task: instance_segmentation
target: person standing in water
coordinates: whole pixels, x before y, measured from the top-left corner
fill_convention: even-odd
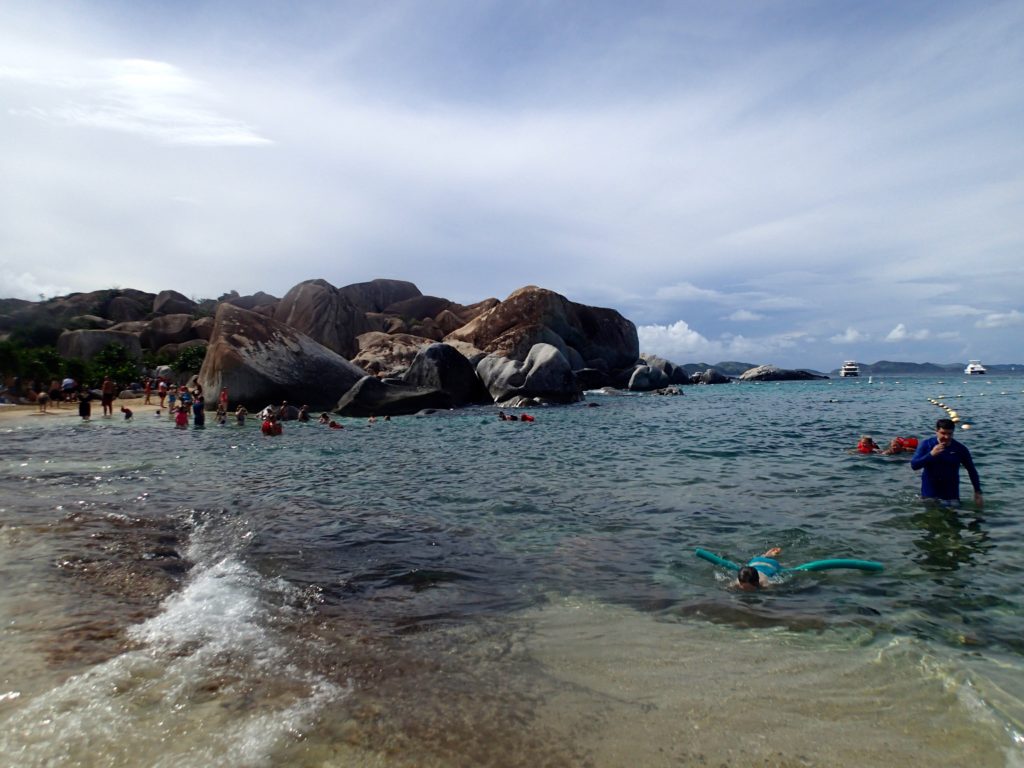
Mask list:
[[[983,498],[980,477],[967,446],[954,439],[955,424],[951,419],[943,418],[936,421],[936,435],[920,442],[911,461],[911,468],[916,471],[922,469],[921,484],[921,496],[925,499],[931,499],[950,504],[959,504],[959,470],[961,465],[966,469],[974,490],[974,501],[977,508],[983,508]]]

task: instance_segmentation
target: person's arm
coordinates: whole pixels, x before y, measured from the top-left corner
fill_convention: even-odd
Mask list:
[[[977,470],[970,453],[966,446],[962,446],[962,457],[961,462],[967,471],[974,490],[974,497],[975,503],[979,508],[983,506],[983,495],[980,480],[980,476]]]
[[[922,440],[919,444],[911,460],[911,468],[916,471],[922,469],[928,462],[931,458],[930,446],[928,440]]]

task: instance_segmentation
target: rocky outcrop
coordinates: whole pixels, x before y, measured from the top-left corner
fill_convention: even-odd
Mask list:
[[[772,365],[763,365],[746,370],[739,378],[743,381],[783,381],[827,379],[829,377],[799,370],[782,369]]]
[[[372,326],[365,316],[365,312],[354,304],[348,296],[325,280],[317,279],[300,283],[291,289],[276,306],[273,315],[275,321],[292,327],[326,347],[347,358],[351,358],[358,352],[359,346],[356,337],[371,330]]]
[[[455,348],[443,343],[434,343],[420,350],[409,369],[402,377],[404,383],[410,386],[425,389],[432,389],[447,394],[452,402],[452,407],[492,402],[469,360]]]
[[[116,324],[107,330],[117,331],[139,335],[147,329],[150,321],[140,320],[128,321]]]
[[[352,284],[338,289],[339,294],[362,312],[381,312],[391,305],[412,298],[420,296],[421,292],[413,283],[399,280],[381,279],[376,279],[368,282]]]
[[[193,317],[189,314],[171,314],[155,318],[150,322],[148,327],[140,334],[139,340],[143,346],[149,349],[156,350],[168,344],[179,344],[190,340],[195,337],[193,330]]]
[[[108,330],[113,324],[110,320],[94,315],[80,315],[70,319],[69,324],[73,330]]]
[[[395,315],[402,317],[421,320],[428,318],[432,319],[442,312],[448,309],[454,305],[450,300],[434,296],[420,295],[390,304],[382,311],[386,314]]]
[[[226,385],[232,403],[242,403],[252,410],[268,402],[279,403],[285,400],[307,404],[314,410],[324,410],[334,407],[340,397],[367,374],[333,351],[293,328],[259,314],[228,304],[221,304],[217,313],[212,337],[198,378],[206,392],[217,392]],[[215,398],[211,397],[207,407],[215,408]]]
[[[402,415],[416,413],[425,409],[450,409],[478,403],[490,403],[491,399],[469,361],[453,347],[436,342],[420,349],[410,367],[400,379],[367,377],[359,382],[339,400],[336,411],[345,416]]]
[[[690,375],[684,367],[675,364],[665,359],[655,355],[644,354],[640,364],[649,366],[650,368],[659,370],[665,375],[669,384],[686,385],[691,383]]]
[[[131,357],[139,360],[142,351],[138,336],[134,334],[108,330],[77,330],[63,332],[57,340],[57,351],[60,357],[90,360],[110,343],[118,344],[126,348]]]
[[[573,368],[598,367],[593,361],[601,360],[606,368],[619,369],[633,366],[638,357],[639,349],[636,327],[615,310],[592,307],[572,302],[555,292],[528,285],[514,292],[504,301],[491,308],[445,338],[469,343],[489,353],[522,360],[536,344],[549,344],[559,350]]]
[[[261,291],[251,295],[242,296],[236,291],[232,291],[217,298],[217,303],[228,303],[244,309],[253,310],[262,307],[269,307],[273,310],[281,299]]]
[[[503,404],[516,398],[535,398],[545,402],[558,403],[571,403],[581,399],[578,383],[566,358],[556,347],[546,344],[538,344],[533,347],[522,361],[491,353],[479,361],[476,371],[495,403]]]
[[[399,381],[383,381],[373,376],[367,376],[359,381],[341,397],[335,408],[335,412],[343,416],[354,417],[409,415],[427,409],[446,409],[454,407],[446,394],[432,389],[414,387]]]
[[[203,317],[192,322],[192,333],[195,338],[209,341],[212,336],[214,321],[214,317]]]
[[[710,368],[702,372],[696,372],[691,375],[690,380],[692,384],[705,384],[703,385],[730,383],[731,379],[714,368]]]
[[[114,323],[137,321],[143,320],[149,312],[150,301],[146,301],[134,296],[125,295],[112,298],[107,307],[107,317]]]
[[[642,365],[635,368],[628,382],[627,389],[631,391],[638,391],[645,392],[660,389],[666,387],[670,383],[667,375],[660,368],[653,368],[647,365]]]
[[[390,334],[379,332],[362,333],[358,338],[359,351],[350,361],[372,375],[393,377],[399,376],[409,369],[420,350],[432,343],[432,339],[404,334]]]
[[[169,290],[165,290],[156,295],[153,301],[152,311],[156,314],[160,315],[173,314],[193,314],[197,309],[197,304],[177,291]]]

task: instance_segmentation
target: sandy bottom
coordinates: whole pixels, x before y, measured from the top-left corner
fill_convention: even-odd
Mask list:
[[[860,646],[847,637],[830,642],[828,636],[665,622],[616,608],[580,604],[538,614],[536,632],[527,645],[529,652],[563,687],[545,703],[546,719],[584,746],[589,766],[667,765],[796,766],[1017,766],[1024,755],[1014,744],[1005,721],[990,710],[984,700],[985,684],[951,662],[938,659],[916,642],[906,640]]]

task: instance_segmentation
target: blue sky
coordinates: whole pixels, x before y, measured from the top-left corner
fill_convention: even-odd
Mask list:
[[[323,277],[337,286],[381,276],[411,280],[425,293],[469,303],[535,283],[580,302],[616,308],[638,325],[642,349],[679,362],[731,360],[831,369],[844,360],[1024,362],[1024,5],[1019,2],[443,2],[67,2],[4,0],[0,16],[0,297],[29,298],[118,286],[212,298],[231,289],[282,294],[299,281]]]

